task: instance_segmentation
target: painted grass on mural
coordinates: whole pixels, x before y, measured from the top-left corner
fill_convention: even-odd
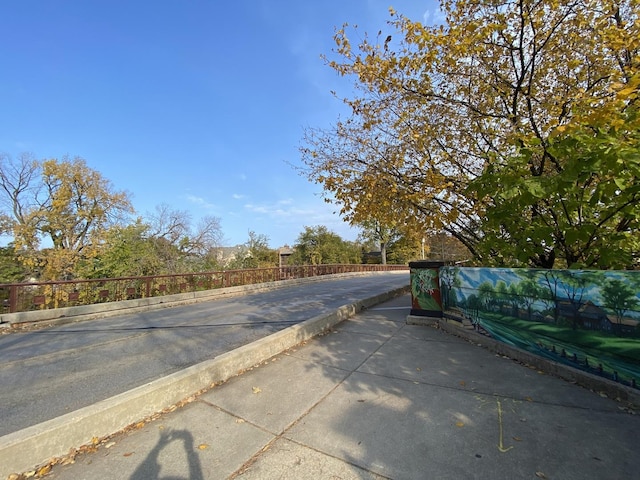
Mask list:
[[[563,361],[561,354],[563,350],[569,358],[565,363],[571,364],[570,358],[575,354],[579,363],[585,363],[586,358],[591,368],[601,365],[605,374],[616,372],[629,380],[634,379],[640,381],[640,338],[617,337],[603,332],[591,331],[577,331],[572,328],[506,317],[498,314],[485,314],[480,315],[480,325],[495,338],[499,340],[558,361]],[[551,349],[555,350],[556,354],[551,354]]]

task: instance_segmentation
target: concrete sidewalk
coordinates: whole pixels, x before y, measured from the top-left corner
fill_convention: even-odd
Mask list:
[[[640,466],[637,444],[640,418],[615,401],[526,366],[430,326],[406,325],[411,297],[404,295],[358,314],[334,327],[331,331],[290,349],[195,398],[185,405],[105,440],[92,452],[78,454],[73,464],[54,466],[46,478],[69,479],[324,479],[614,479],[637,478]]]

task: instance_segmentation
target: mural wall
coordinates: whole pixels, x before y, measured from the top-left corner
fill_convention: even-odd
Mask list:
[[[438,271],[444,316],[472,327],[480,333],[546,358],[594,373],[635,388],[640,386],[640,271],[551,270],[443,267]]]

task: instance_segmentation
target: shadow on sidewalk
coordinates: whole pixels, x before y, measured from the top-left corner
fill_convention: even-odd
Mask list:
[[[157,443],[145,459],[136,469],[129,480],[204,480],[204,478],[197,453],[194,448],[194,443],[192,434],[186,430],[171,430],[162,432]],[[166,475],[162,475],[161,472],[168,464],[170,470],[172,462],[168,457],[176,454],[176,450],[175,446],[170,446],[173,441],[180,441],[186,455],[189,468],[188,475],[184,476]],[[168,451],[163,455],[165,448]],[[161,460],[161,455],[166,458]]]
[[[317,338],[301,356],[309,361],[308,374],[313,376],[319,367],[327,377],[337,369],[350,372],[340,384],[287,432],[287,439],[363,470],[363,478],[413,479],[418,478],[628,478],[637,472],[638,462],[634,449],[638,419],[619,411],[616,404],[587,390],[526,366],[432,327],[405,325],[408,308],[401,310],[402,300],[397,299],[378,309],[371,309],[337,326],[332,332]]]

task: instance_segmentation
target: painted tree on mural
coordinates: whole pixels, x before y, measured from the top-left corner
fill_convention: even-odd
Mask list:
[[[634,265],[639,256],[640,182],[640,116],[638,112],[640,29],[638,0],[584,0],[441,1],[446,20],[443,25],[424,25],[392,12],[393,39],[380,31],[376,38],[362,34],[357,45],[349,38],[360,34],[347,26],[336,33],[336,57],[326,60],[339,74],[354,77],[357,95],[343,100],[353,113],[328,129],[307,129],[302,155],[308,177],[324,186],[348,220],[358,223],[373,218],[424,231],[443,230],[461,241],[479,261],[490,264],[613,268]]]
[[[627,312],[636,308],[640,303],[635,289],[631,286],[621,280],[608,278],[601,290],[601,295],[603,299],[603,305],[613,311],[617,322],[619,325]]]
[[[521,305],[526,309],[528,320],[532,320],[533,306],[538,298],[543,297],[544,293],[543,289],[538,284],[533,278],[526,278],[517,283],[517,290]]]
[[[461,284],[460,278],[458,277],[459,267],[447,267],[449,268],[439,270],[439,279],[442,291],[441,293],[443,302],[443,308],[449,308],[456,307],[458,301],[455,288],[459,288]]]

